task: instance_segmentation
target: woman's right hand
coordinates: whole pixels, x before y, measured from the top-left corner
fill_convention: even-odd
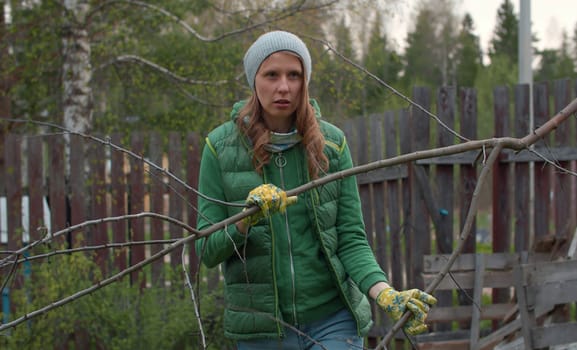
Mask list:
[[[273,184],[263,184],[250,191],[245,201],[248,206],[257,206],[261,209],[253,214],[242,219],[241,222],[245,224],[246,228],[257,223],[262,219],[270,216],[278,212],[284,213],[287,206],[296,203],[297,197],[295,196],[287,197],[286,192]]]

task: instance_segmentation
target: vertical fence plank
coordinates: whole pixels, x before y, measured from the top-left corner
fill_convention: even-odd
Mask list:
[[[150,172],[150,206],[153,213],[165,214],[164,205],[164,194],[166,190],[166,186],[164,182],[164,173],[151,167]],[[152,132],[150,138],[150,161],[155,164],[164,169],[163,160],[163,140],[161,135],[157,132]],[[158,259],[153,262],[151,267],[152,285],[157,286],[162,286],[165,278],[163,271],[164,259]],[[159,219],[151,218],[150,220],[151,240],[160,240],[164,239],[164,221]],[[162,245],[154,244],[150,246],[151,256],[162,250]]]
[[[355,153],[357,161],[359,165],[368,163],[369,157],[369,144],[367,128],[367,120],[363,116],[355,119],[356,138],[354,143],[355,147],[351,151]],[[367,238],[370,244],[374,247],[374,233],[375,235],[373,220],[373,215],[371,201],[371,183],[359,183],[359,193],[360,195],[362,212],[366,230]],[[362,174],[356,178],[362,177],[366,174]]]
[[[493,169],[492,184],[492,238],[493,252],[505,252],[510,250],[510,242],[509,235],[511,223],[510,200],[510,163],[500,162],[504,159],[505,155],[502,151],[499,157],[499,161],[495,162]],[[494,136],[499,137],[510,136],[509,91],[507,87],[498,87],[493,90],[494,110]],[[493,303],[503,303],[510,299],[510,293],[509,289],[493,289],[492,295]],[[493,327],[496,328],[499,326],[497,321],[493,321]]]
[[[372,200],[370,204],[373,210],[374,227],[373,225],[374,235],[373,248],[377,261],[384,271],[390,271],[389,252],[390,250],[388,242],[387,224],[385,214],[385,190],[384,181],[372,183]],[[369,117],[370,151],[370,161],[377,161],[383,159],[383,120],[382,115],[374,114]],[[386,319],[384,311],[373,302],[373,314],[378,322],[382,324]]]
[[[375,244],[374,248],[377,260],[384,270],[388,271],[390,266],[387,248],[387,232],[386,228],[387,224],[385,214],[385,207],[384,209],[385,197],[384,182],[377,182],[372,185],[373,194],[372,203],[374,220]],[[383,159],[383,120],[382,115],[372,115],[370,118],[370,155],[371,153],[370,161],[373,162]]]
[[[411,203],[411,180],[413,172],[411,166],[407,164],[407,170],[408,176],[401,180],[401,197],[403,208],[401,216],[402,223],[401,228],[401,233],[405,243],[404,248],[404,262],[403,267],[407,277],[405,287],[414,286],[414,281],[413,270],[410,265],[412,260],[413,250],[412,248],[413,244],[411,231],[412,231],[412,220],[413,215]],[[401,154],[407,154],[411,152],[412,148],[411,120],[410,113],[406,108],[399,111],[399,148]]]
[[[140,213],[144,211],[144,169],[142,160],[132,157],[130,160],[130,179],[129,214],[135,214]],[[145,241],[144,228],[144,219],[130,219],[130,236],[132,241]],[[140,132],[136,132],[131,135],[131,151],[141,157],[144,153],[144,135]],[[145,260],[145,251],[143,246],[138,245],[132,247],[130,251],[130,266]],[[133,284],[139,283],[142,288],[146,285],[146,279],[143,272],[136,271],[132,273],[131,280]]]
[[[493,198],[492,223],[492,230],[493,252],[504,252],[510,249],[509,233],[511,225],[510,200],[509,195],[510,187],[510,177],[509,175],[510,163],[496,162],[493,171],[493,187],[492,194]],[[496,87],[493,92],[494,106],[494,125],[495,129],[494,134],[495,137],[501,137],[510,136],[510,126],[509,91],[507,87]],[[506,155],[502,154],[498,157],[501,161]]]
[[[556,171],[555,181],[554,202],[554,228],[556,237],[562,239],[571,239],[575,225],[575,218],[572,214],[574,213],[575,203],[571,203],[572,195],[572,187],[573,180],[571,175],[560,171]],[[571,81],[568,79],[562,79],[554,82],[554,96],[555,110],[559,111],[569,104],[572,99],[572,92]],[[569,147],[572,143],[571,127],[572,120],[568,120],[557,128],[554,133],[555,147]],[[556,309],[552,317],[553,322],[570,320],[570,309],[568,304]],[[571,169],[571,161],[560,161],[556,164],[565,169]]]
[[[436,234],[438,254],[450,254],[453,249],[453,228],[454,188],[454,165],[441,165],[436,166],[436,177],[438,201],[438,206],[440,209],[440,229]],[[439,90],[437,104],[437,115],[448,128],[454,129],[455,123],[455,110],[456,96],[454,87],[443,87]],[[437,143],[438,147],[445,147],[454,144],[454,136],[450,131],[438,125],[438,136]]]
[[[49,156],[48,164],[49,168],[48,172],[50,175],[49,180],[49,203],[51,222],[51,229],[52,233],[62,230],[66,227],[68,219],[68,215],[65,182],[65,170],[64,166],[65,148],[63,136],[56,135],[49,138],[49,148],[48,152]],[[62,244],[68,240],[69,234],[55,239],[55,243]]]
[[[183,179],[182,148],[181,134],[176,132],[171,132],[169,135],[169,168],[171,173],[181,180]],[[169,181],[170,182],[169,197],[169,203],[170,217],[183,222],[183,206],[184,190],[180,184],[175,180],[171,178]],[[175,224],[169,224],[171,238],[179,239],[183,237],[183,228]],[[180,250],[176,250],[171,255],[171,263],[175,268],[179,268],[182,263],[182,256]]]
[[[194,189],[198,189],[198,174],[200,166],[200,157],[201,149],[198,134],[189,131],[186,136],[187,151],[186,154],[186,176],[187,184]],[[187,200],[188,198],[187,214],[188,224],[192,227],[196,227],[197,217],[197,207],[198,195],[193,191],[188,191]],[[198,273],[200,267],[199,264],[200,262],[195,250],[195,245],[192,241],[189,247],[189,253],[190,259],[189,263],[190,269],[190,273],[193,277]]]
[[[0,170],[4,172],[4,179],[6,182],[6,208],[7,212],[6,219],[7,247],[9,251],[17,250],[23,246],[23,232],[21,216],[22,210],[22,192],[21,155],[21,138],[14,134],[8,134],[5,141],[4,156],[4,168]],[[8,304],[4,305],[5,301],[4,297],[10,298],[11,288],[15,289],[22,288],[23,280],[21,264],[10,277],[9,272],[13,265],[11,265],[0,270],[2,274],[1,283],[10,282],[5,285],[6,289],[2,290],[2,301],[3,311],[6,306],[10,305],[10,312],[15,312],[14,306],[8,298]],[[7,282],[3,279],[9,277],[13,280]],[[9,315],[4,315],[4,319],[9,319]],[[15,257],[21,258],[19,255]]]
[[[402,244],[403,239],[401,221],[401,180],[395,179],[386,181],[387,216],[388,214],[389,230],[390,267],[391,275],[389,280],[396,289],[405,289],[405,285],[403,275],[405,263],[403,248],[406,244]],[[384,131],[385,135],[385,154],[387,158],[396,157],[399,153],[399,146],[397,140],[397,132],[400,128],[396,128],[396,122],[397,114],[393,112],[385,112],[384,119],[385,127]],[[404,348],[404,340],[396,339],[394,349],[400,349]],[[381,326],[390,327],[391,320],[387,318],[382,318]],[[405,177],[403,181],[408,181]]]
[[[90,204],[91,208],[91,217],[94,219],[104,218],[108,216],[107,211],[107,199],[105,177],[105,148],[102,144],[95,142],[90,142],[90,153],[89,165],[90,173],[89,178],[91,198]],[[88,240],[98,246],[108,243],[108,223],[100,223],[90,228],[91,236]],[[109,269],[107,265],[109,255],[107,249],[100,249],[96,251],[95,258],[96,262],[101,268],[104,273]]]
[[[127,214],[126,203],[127,196],[126,187],[126,171],[123,153],[111,147],[111,169],[110,178],[111,186],[111,215],[114,217],[119,217]],[[127,220],[118,220],[111,223],[111,228],[113,237],[113,241],[119,243],[127,241]],[[118,271],[124,270],[127,265],[127,259],[126,248],[116,252],[115,251],[114,268]],[[112,133],[111,138],[112,145],[121,146],[122,140],[122,135],[118,133]]]
[[[437,254],[450,254],[453,250],[453,223],[454,213],[453,209],[455,205],[454,200],[454,166],[441,164],[436,166],[436,190],[438,202],[439,213],[430,213],[439,217],[439,226],[436,232],[435,231]],[[437,99],[437,115],[442,122],[450,129],[454,129],[455,125],[455,109],[456,97],[455,88],[446,86],[439,89]],[[438,132],[437,143],[437,147],[445,147],[454,144],[454,136],[450,131],[438,124],[437,128]],[[436,294],[439,306],[447,306],[452,305],[453,300],[451,291],[438,291]],[[438,324],[435,330],[440,331],[445,331],[450,330],[451,324]]]
[[[39,239],[43,237],[43,230],[39,228],[44,227],[49,223],[44,222],[44,210],[43,206],[45,193],[44,188],[43,177],[43,141],[41,137],[35,136],[27,138],[27,166],[28,172],[27,177],[28,185],[29,207],[29,221],[28,225],[29,229],[31,242]]]
[[[572,217],[577,218],[577,177],[572,177],[572,189],[571,193],[572,193],[571,203],[573,203],[573,213]],[[571,123],[573,123],[572,127],[574,138],[573,136],[573,140],[572,147],[577,147],[577,122],[573,120]],[[574,173],[577,173],[577,160],[574,160],[572,169]],[[574,96],[577,96],[577,78],[574,81]],[[577,314],[576,317],[577,320]]]
[[[88,188],[85,175],[85,144],[84,139],[81,135],[71,134],[69,140],[69,150],[70,154],[68,167],[69,171],[68,185],[69,187],[68,197],[69,209],[69,224],[74,225],[86,221],[87,217],[86,203],[88,202],[87,189]],[[94,232],[97,228],[97,226],[86,227],[83,231],[74,231],[70,233],[70,244],[74,247],[80,247],[96,243],[84,232]],[[76,348],[85,348],[89,347],[88,335],[83,328],[80,322],[75,322],[75,326],[74,343]],[[102,271],[104,267],[103,263],[100,258],[103,250],[99,249],[95,251],[96,262]],[[91,168],[90,174],[93,178],[95,169]],[[90,203],[95,202],[90,199]],[[92,177],[91,181],[95,181]]]
[[[7,220],[7,225],[6,230],[8,239],[7,241],[9,250],[16,250],[22,247],[23,243],[22,208],[22,180],[21,165],[22,157],[21,146],[22,138],[14,134],[8,134],[6,138],[4,158],[5,162],[4,174],[6,182]]]
[[[476,139],[477,135],[477,101],[476,90],[469,88],[461,88],[460,93],[460,99],[461,111],[460,115],[461,125],[460,131],[461,135],[469,139]],[[464,225],[465,219],[471,204],[472,198],[477,182],[477,170],[475,164],[465,164],[460,166],[461,176],[461,187],[460,214],[460,230]],[[465,244],[464,252],[469,253],[475,252],[476,218]]]
[[[554,193],[555,209],[554,213],[555,229],[556,236],[560,238],[569,238],[570,230],[574,225],[572,224],[573,220],[571,198],[571,175],[557,171],[555,179],[555,189]],[[562,79],[554,82],[554,96],[555,110],[559,111],[567,105],[571,100],[571,88],[569,79]],[[570,145],[571,132],[569,123],[565,123],[557,128],[554,133],[555,147],[566,147]],[[568,169],[570,166],[570,161],[559,161],[558,164],[560,167]]]
[[[424,289],[424,283],[422,278],[423,264],[423,255],[430,253],[431,240],[430,233],[430,223],[428,211],[420,193],[418,182],[415,177],[411,177],[411,202],[413,217],[412,223],[413,229],[411,231],[413,235],[411,248],[414,254],[411,257],[410,264],[413,270],[414,283],[414,287]],[[430,148],[430,117],[419,109],[413,108],[411,112],[413,151],[423,150]],[[425,109],[430,111],[431,103],[431,93],[429,88],[421,87],[417,87],[413,89],[413,100]],[[428,176],[429,172],[428,166],[422,165],[424,171]],[[418,166],[414,164],[410,166]]]
[[[391,255],[390,260],[391,282],[397,288],[404,288],[403,277],[403,246],[402,242],[400,216],[401,201],[399,180],[388,180],[386,186],[387,214],[388,212],[390,237],[389,242]],[[387,158],[398,156],[397,129],[395,125],[396,114],[393,112],[386,112],[384,117],[385,127],[385,153]]]
[[[544,161],[539,161],[534,163],[534,187],[535,191],[534,212],[534,226],[535,242],[539,241],[539,239],[549,234],[549,220],[550,196],[552,176],[552,167],[548,166]],[[542,83],[533,85],[534,117],[534,124],[536,128],[542,125],[547,121],[550,115],[549,108],[549,97],[548,84]],[[545,136],[535,147],[540,154],[546,154],[548,146],[550,148],[550,136]]]
[[[476,139],[477,135],[477,99],[476,90],[469,88],[461,88],[460,93],[460,104],[461,108],[460,115],[460,132],[463,137],[470,139]],[[474,191],[477,184],[477,170],[475,164],[464,164],[460,166],[461,187],[460,196],[460,222],[459,227],[462,231],[470,207]],[[474,219],[467,239],[466,239],[463,251],[465,253],[472,253],[476,251],[476,239],[475,235],[477,230],[476,219]],[[473,295],[473,290],[459,290],[458,295],[459,305],[471,305],[473,300],[468,296]]]
[[[87,188],[86,183],[84,166],[85,166],[84,140],[82,136],[78,135],[70,135],[70,177],[69,182],[70,192],[69,196],[70,210],[70,224],[75,225],[86,221],[86,207],[87,199],[85,196]],[[92,242],[86,240],[87,236],[85,233],[82,237],[78,237],[83,233],[79,232],[71,232],[72,242],[74,247],[85,245]],[[90,230],[93,229],[89,227],[84,230]]]
[[[529,247],[530,212],[529,211],[529,164],[526,162],[516,162],[514,167],[515,171],[515,206],[514,236],[515,252],[527,251]],[[515,86],[515,106],[514,121],[515,129],[514,133],[516,137],[523,137],[529,133],[529,85],[525,84]]]

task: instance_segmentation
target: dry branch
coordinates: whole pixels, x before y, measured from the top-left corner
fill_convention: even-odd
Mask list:
[[[489,160],[502,149],[507,148],[519,151],[525,149],[542,137],[548,134],[566,120],[569,116],[577,111],[577,98],[549,121],[539,128],[532,134],[521,139],[509,137],[470,141],[455,145],[433,149],[420,151],[370,163],[328,175],[288,191],[287,196],[298,195],[308,190],[336,180],[385,167],[423,159],[459,153],[472,150],[478,150],[493,149]],[[205,237],[238,221],[258,211],[258,207],[252,207],[213,225],[201,231],[197,231],[187,226],[183,226],[192,234],[176,241],[150,257],[110,277],[103,280],[92,286],[51,304],[27,314],[10,322],[0,325],[0,331],[13,327],[30,319],[80,298],[114,282],[170,253],[177,248],[200,238]],[[403,317],[393,329],[399,330],[407,317]],[[472,204],[467,217],[467,223],[474,214]],[[469,234],[465,227],[462,234],[464,239]],[[461,250],[456,250],[453,254],[459,255]],[[486,165],[484,169],[487,173],[490,167]],[[450,260],[445,269],[450,270]],[[479,181],[478,186],[481,186],[484,181]],[[135,156],[140,158],[144,161],[143,157]],[[168,218],[159,217],[164,220]]]

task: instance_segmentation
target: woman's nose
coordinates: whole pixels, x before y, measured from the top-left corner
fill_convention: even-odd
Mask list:
[[[281,91],[288,91],[289,87],[288,81],[288,77],[284,76],[282,76],[279,81],[279,85],[278,89]]]

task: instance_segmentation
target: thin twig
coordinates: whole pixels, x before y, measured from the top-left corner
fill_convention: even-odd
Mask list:
[[[189,289],[194,309],[200,332],[203,349],[207,348],[206,342],[206,338],[203,327],[199,309],[199,304],[196,299],[194,289],[192,283],[190,279],[186,265],[186,253],[187,245],[183,245],[181,257],[183,271],[185,276],[186,284]]]

